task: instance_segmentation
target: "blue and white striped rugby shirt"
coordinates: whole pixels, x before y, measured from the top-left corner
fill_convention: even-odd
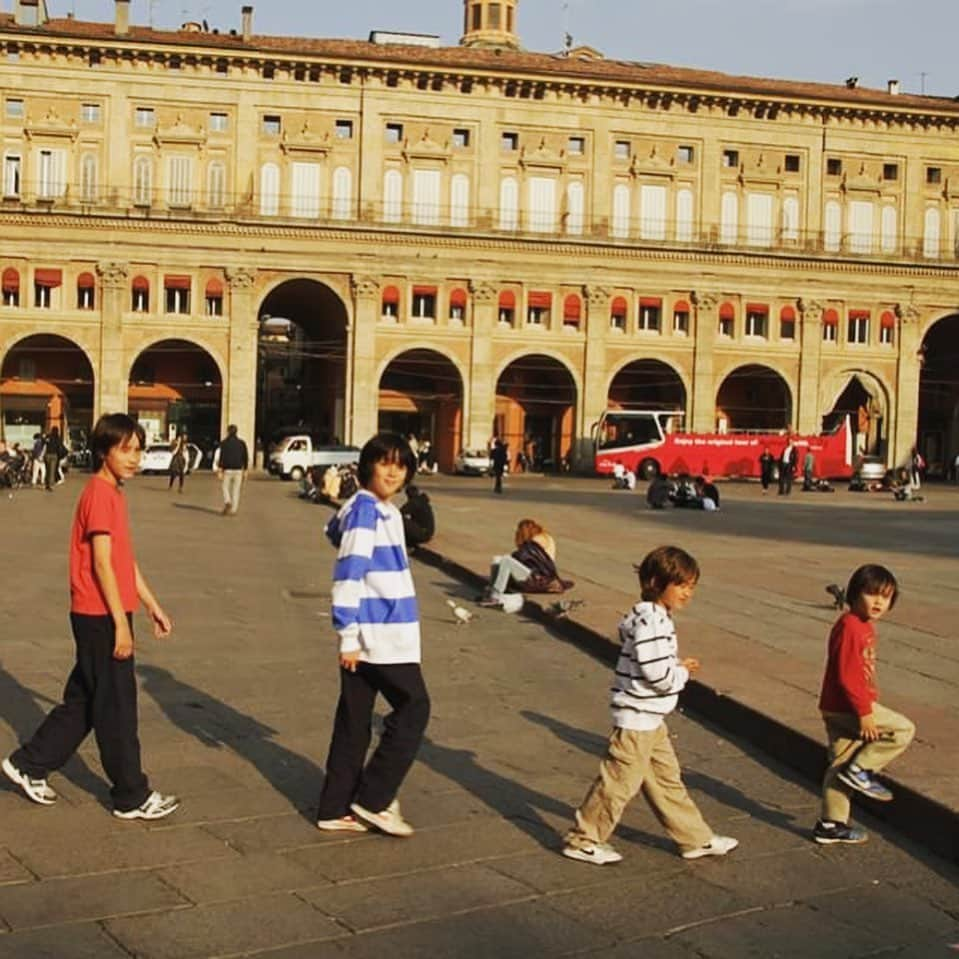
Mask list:
[[[338,551],[333,577],[332,596],[332,623],[340,636],[340,653],[360,652],[360,660],[378,664],[419,663],[421,658],[418,606],[408,560],[401,514],[394,505],[380,501],[373,493],[362,489],[345,503],[327,525],[326,534]]]

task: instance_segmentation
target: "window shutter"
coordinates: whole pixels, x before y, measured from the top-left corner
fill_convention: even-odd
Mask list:
[[[682,189],[677,192],[676,203],[676,239],[681,242],[692,242],[694,224],[693,197],[692,190]]]
[[[642,239],[661,240],[666,239],[666,190],[665,186],[643,185],[640,192],[640,235]]]
[[[530,177],[528,181],[528,225],[531,232],[554,232],[556,219],[555,198],[556,181],[552,178],[543,177]]]
[[[584,191],[583,184],[579,181],[571,181],[567,187],[566,232],[570,235],[582,235],[584,226]]]
[[[292,205],[291,212],[294,217],[316,219],[319,214],[320,192],[320,166],[316,163],[293,162],[292,167]]]
[[[464,227],[469,226],[470,179],[467,175],[460,173],[452,175],[450,189],[451,193],[450,204],[450,225],[456,227]]]
[[[401,172],[392,168],[385,172],[384,179],[383,221],[393,223],[400,222],[402,217],[403,181]]]
[[[413,223],[421,225],[434,225],[439,224],[441,179],[441,173],[437,170],[413,170],[413,202],[412,219]]]

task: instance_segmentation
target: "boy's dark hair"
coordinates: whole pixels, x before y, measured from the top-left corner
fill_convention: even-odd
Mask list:
[[[374,464],[381,462],[398,462],[407,471],[406,484],[415,475],[416,462],[408,442],[400,435],[388,432],[382,432],[373,436],[361,449],[357,471],[359,483],[363,488],[367,488],[372,479]]]
[[[889,608],[893,608],[898,597],[898,583],[894,574],[886,567],[876,564],[866,564],[855,570],[851,576],[847,585],[845,597],[847,605],[852,609],[864,593],[875,593],[884,594],[891,589],[891,594]]]
[[[125,442],[135,434],[139,440],[141,449],[145,447],[145,433],[143,427],[136,421],[126,414],[122,413],[103,414],[97,422],[89,438],[89,446],[92,456],[92,468],[95,473],[100,469],[109,451],[116,446]]]
[[[639,565],[633,564],[640,580],[642,600],[655,602],[669,585],[698,582],[700,575],[700,569],[696,560],[688,553],[680,548],[672,546],[661,546],[649,553]]]

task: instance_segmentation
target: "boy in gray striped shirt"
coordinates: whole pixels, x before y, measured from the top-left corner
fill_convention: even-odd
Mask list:
[[[689,603],[701,573],[695,559],[678,547],[662,546],[648,554],[637,568],[642,596],[619,626],[622,645],[614,676],[611,701],[614,728],[599,773],[575,815],[575,826],[565,835],[564,857],[600,865],[618,862],[623,858],[607,841],[615,829],[626,806],[640,789],[685,860],[724,855],[739,845],[735,838],[715,835],[686,791],[664,719],[676,707],[679,693],[700,664],[693,657],[679,660],[675,628],[670,614]]]

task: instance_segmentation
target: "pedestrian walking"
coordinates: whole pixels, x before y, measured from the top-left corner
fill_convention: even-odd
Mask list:
[[[60,461],[68,453],[61,439],[58,427],[54,426],[50,431],[46,441],[44,454],[45,486],[46,491],[53,491],[54,485],[58,485],[62,480],[59,474]]]
[[[65,688],[62,703],[54,708],[28,742],[1,763],[4,773],[34,802],[50,806],[59,798],[46,779],[68,761],[92,729],[95,734],[103,768],[110,780],[114,815],[122,819],[160,819],[176,810],[180,800],[152,791],[141,766],[134,659],[133,614],[142,601],[152,621],[156,638],[168,637],[173,626],[147,584],[134,559],[123,484],[135,474],[144,442],[143,428],[124,413],[101,416],[90,438],[95,471],[78,500],[72,528],[69,559],[71,604],[70,619],[76,646],[76,661]]]
[[[31,485],[37,486],[43,483],[45,486],[45,477],[46,473],[45,460],[46,440],[42,433],[39,432],[33,435],[33,441],[31,451]]]
[[[377,433],[361,450],[358,468],[360,487],[326,526],[326,535],[338,550],[332,589],[332,620],[339,637],[340,691],[316,825],[322,830],[359,832],[371,827],[394,836],[410,836],[414,828],[403,818],[396,795],[417,754],[429,718],[430,702],[421,671],[420,628],[417,602],[406,550],[402,516],[391,500],[415,475],[416,461],[407,442],[397,434]],[[386,699],[393,711],[385,718],[382,736],[369,762],[364,763],[370,742],[373,707],[378,693]]]
[[[876,623],[895,603],[899,595],[896,577],[886,567],[870,564],[858,568],[851,576],[844,596],[849,609],[837,620],[829,636],[826,665],[819,703],[829,743],[829,764],[824,778],[821,816],[813,830],[813,839],[820,844],[860,844],[868,839],[865,831],[849,825],[851,792],[856,792],[878,801],[892,801],[893,793],[874,776],[906,749],[914,737],[915,727],[910,720],[879,703],[876,682]]]
[[[509,457],[507,444],[497,437],[494,441],[491,457],[491,468],[494,479],[494,493],[498,494],[502,494],[503,490],[503,476],[507,467]]]
[[[188,462],[189,452],[187,444],[188,440],[186,431],[177,435],[171,447],[172,454],[169,469],[169,477],[168,490],[172,489],[175,481],[178,481],[178,493],[183,494],[184,481],[188,468]]]
[[[803,491],[812,491],[815,487],[815,455],[810,448],[807,448],[803,460]]]
[[[676,547],[662,546],[649,553],[637,568],[642,596],[618,627],[622,644],[613,679],[611,704],[614,728],[599,773],[575,815],[575,825],[566,833],[563,854],[572,859],[602,865],[618,862],[623,858],[608,842],[628,803],[640,790],[685,859],[725,855],[739,845],[737,839],[714,834],[686,790],[664,719],[677,705],[679,693],[700,664],[694,657],[680,660],[672,614],[690,602],[701,572],[695,558]]]
[[[774,474],[775,458],[767,445],[759,458],[760,474],[763,496],[767,493]]]
[[[231,424],[228,428],[227,435],[221,442],[216,452],[213,465],[220,479],[224,504],[222,511],[222,515],[236,515],[239,506],[242,487],[249,465],[248,449],[246,443],[238,437],[238,427]]]
[[[779,457],[779,472],[778,491],[779,495],[791,495],[793,480],[798,460],[798,451],[790,435]]]
[[[921,488],[922,475],[926,467],[926,463],[924,458],[919,451],[917,447],[913,447],[910,454],[909,471],[909,489],[910,497],[917,497]]]

